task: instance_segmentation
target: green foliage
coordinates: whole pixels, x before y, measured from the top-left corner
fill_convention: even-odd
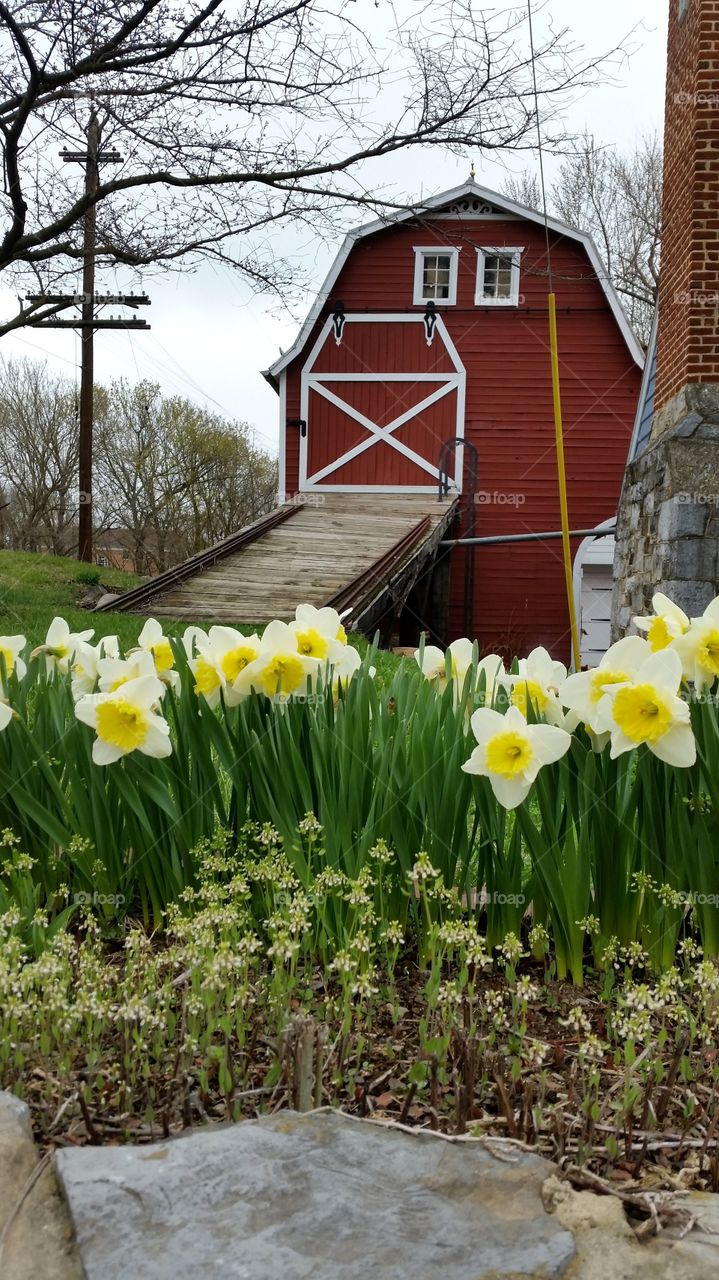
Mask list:
[[[94,566],[89,566],[79,570],[76,575],[76,582],[89,585],[99,584],[101,576],[100,569]]]
[[[94,1142],[156,1138],[210,1118],[235,1120],[286,1104],[302,1109],[327,1102],[361,1112],[384,1108],[396,1117],[451,1132],[495,1132],[530,1142],[551,1155],[559,1148],[604,1173],[607,1161],[632,1160],[635,1172],[653,1157],[670,1166],[685,1144],[702,1146],[710,1170],[715,1162],[716,1086],[718,1070],[712,1062],[719,1015],[719,973],[692,942],[680,946],[677,965],[652,982],[641,949],[615,947],[608,964],[612,981],[581,996],[528,959],[521,940],[510,932],[492,958],[470,912],[445,891],[424,853],[404,878],[387,848],[379,845],[356,880],[325,866],[308,894],[276,830],[247,824],[236,833],[219,832],[192,851],[198,878],[165,913],[161,938],[128,921],[108,942],[106,906],[98,897],[75,905],[71,929],[37,909],[28,929],[16,907],[0,912],[0,1085],[27,1097],[42,1137]],[[325,862],[323,832],[309,815],[295,834],[307,861]],[[19,877],[33,870],[15,840],[4,835],[0,855]],[[382,914],[383,893],[396,890],[402,921]]]
[[[93,763],[92,731],[76,718],[70,676],[45,675],[43,658],[32,660],[25,677],[9,676],[6,693],[15,715],[0,733],[0,828],[9,831],[30,863],[0,874],[2,901],[18,904],[26,930],[39,910],[53,920],[61,909],[98,897],[109,927],[127,912],[161,928],[167,908],[196,886],[202,870],[197,853],[223,829],[238,843],[247,822],[273,831],[301,890],[311,896],[324,875],[344,877],[352,894],[328,906],[316,939],[320,955],[342,940],[364,898],[363,876],[372,878],[371,910],[411,931],[423,964],[429,932],[449,904],[461,905],[483,927],[489,951],[523,934],[531,907],[530,947],[537,958],[549,954],[558,976],[582,983],[587,961],[606,970],[616,949],[635,947],[657,973],[671,968],[681,938],[697,934],[707,956],[719,956],[719,791],[714,766],[719,754],[719,732],[714,701],[694,699],[690,709],[699,758],[692,768],[671,768],[643,748],[613,760],[579,729],[563,759],[542,769],[528,798],[510,813],[497,802],[488,779],[462,770],[475,744],[469,717],[485,698],[484,673],[470,665],[461,688],[451,679],[440,689],[411,662],[384,661],[381,674],[370,673],[381,661],[376,649],[366,648],[360,671],[342,688],[327,683],[280,704],[256,692],[237,705],[212,707],[197,691],[184,645],[173,640],[178,691],[167,689],[160,707],[170,726],[173,754],[162,760],[133,751],[105,768]]]

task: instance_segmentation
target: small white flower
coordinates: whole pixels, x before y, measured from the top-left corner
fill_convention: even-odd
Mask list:
[[[414,657],[426,679],[436,682],[440,692],[447,686],[447,670],[449,666],[449,678],[461,686],[468,671],[473,662],[474,648],[473,642],[466,638],[459,638],[451,643],[445,654],[438,646],[428,645],[414,653]]]
[[[326,606],[320,608],[307,604],[301,604],[296,607],[295,622],[289,625],[301,632],[307,630],[314,630],[323,636],[344,646],[347,642],[346,632],[339,613],[333,608]]]

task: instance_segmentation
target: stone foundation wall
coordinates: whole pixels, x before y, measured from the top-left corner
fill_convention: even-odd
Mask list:
[[[671,597],[690,617],[699,615],[719,591],[719,415],[713,412],[717,389],[688,388],[682,393],[685,416],[628,466],[620,504],[616,537],[612,623],[613,640],[627,633],[633,615],[650,612],[651,597],[658,589]]]

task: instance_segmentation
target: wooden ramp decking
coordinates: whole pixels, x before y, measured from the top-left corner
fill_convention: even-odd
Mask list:
[[[329,493],[307,496],[308,502],[286,504],[222,542],[108,603],[105,608],[202,623],[261,624],[275,618],[292,619],[297,604],[332,605],[346,615],[352,629],[370,630],[391,603],[396,608],[404,602],[423,568],[428,568],[438,544],[455,515],[458,499],[416,494]]]

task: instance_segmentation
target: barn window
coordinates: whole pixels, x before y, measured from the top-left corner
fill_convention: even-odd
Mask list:
[[[452,305],[456,304],[458,258],[459,248],[447,248],[435,246],[415,248],[414,304],[419,305],[431,301],[439,304]]]
[[[505,247],[500,248],[482,247],[477,250],[478,262],[475,301],[476,305],[494,305],[517,306],[519,301],[520,264],[522,249]]]

